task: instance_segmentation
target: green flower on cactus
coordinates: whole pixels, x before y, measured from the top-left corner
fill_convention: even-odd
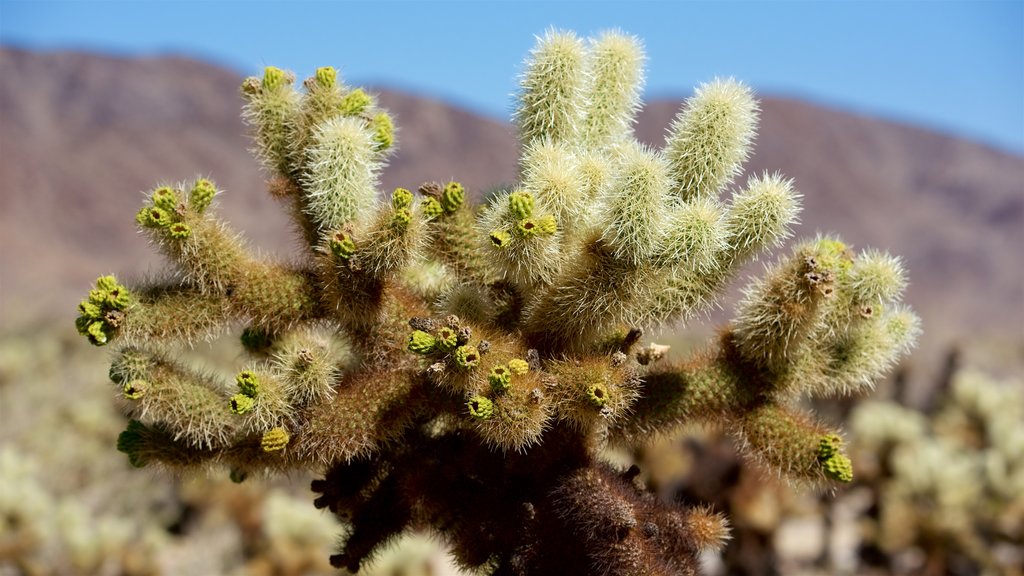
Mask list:
[[[428,197],[422,203],[422,208],[424,216],[428,219],[432,219],[440,216],[445,212],[441,204],[436,198]]]
[[[238,393],[231,397],[230,402],[230,408],[233,413],[241,415],[249,412],[255,406],[255,400],[251,397],[242,393]]]
[[[167,186],[162,186],[153,191],[151,197],[153,205],[167,211],[172,211],[176,209],[178,202],[177,197],[173,189]]]
[[[99,319],[102,314],[102,309],[96,304],[88,300],[83,300],[79,305],[78,310],[81,317],[89,319]]]
[[[529,218],[532,214],[534,206],[534,198],[532,194],[528,192],[519,192],[512,193],[509,197],[509,208],[512,215],[518,220]]]
[[[414,330],[410,335],[408,343],[408,349],[412,352],[423,355],[429,354],[435,350],[437,342],[434,336],[422,330]]]
[[[549,214],[540,218],[536,221],[537,227],[537,233],[543,235],[549,235],[554,234],[557,230],[557,222],[555,217]]]
[[[512,375],[511,371],[507,366],[498,364],[492,368],[488,376],[488,380],[493,391],[497,393],[504,393],[509,389]]]
[[[404,188],[397,188],[392,192],[391,201],[392,207],[397,210],[411,207],[413,199],[413,195],[412,192]]]
[[[342,99],[339,105],[339,110],[342,115],[349,116],[354,116],[363,113],[372,102],[372,98],[361,89],[357,88],[346,94]]]
[[[170,236],[175,239],[181,240],[187,238],[191,235],[191,228],[185,223],[178,222],[171,225],[169,229]]]
[[[213,183],[207,179],[199,179],[194,184],[189,197],[189,206],[197,213],[202,214],[209,207],[216,193],[216,189]]]
[[[458,344],[458,336],[455,330],[446,326],[439,329],[436,336],[436,345],[439,350],[446,353],[455,349]]]
[[[86,335],[91,343],[97,346],[105,345],[108,341],[108,337],[106,324],[102,321],[94,321],[88,325]]]
[[[525,360],[518,358],[513,358],[507,363],[508,367],[512,374],[517,375],[522,375],[526,374],[529,370],[529,363]]]
[[[282,69],[272,66],[267,66],[264,70],[264,75],[262,81],[262,87],[266,90],[275,90],[282,87],[288,83],[288,76]]]
[[[241,393],[252,398],[258,397],[259,392],[259,378],[253,371],[247,370],[243,370],[237,374],[235,380]]]
[[[478,351],[475,347],[465,345],[457,347],[454,354],[454,358],[456,365],[463,369],[468,370],[476,367],[480,361],[480,356]]]
[[[143,380],[137,379],[125,383],[122,389],[123,395],[126,399],[133,400],[137,400],[143,397],[148,387],[148,383]]]
[[[336,258],[347,261],[356,250],[356,246],[351,236],[342,231],[338,231],[333,234],[329,242],[329,247],[332,253]]]
[[[315,75],[316,81],[318,85],[324,88],[330,88],[335,85],[337,77],[337,72],[335,68],[330,66],[324,66],[326,67],[321,67],[316,70]]]
[[[512,238],[508,232],[499,229],[493,231],[488,235],[492,246],[496,248],[504,248],[511,242]]]
[[[449,182],[443,189],[440,200],[442,207],[446,213],[453,213],[461,207],[465,200],[465,191],[463,186],[457,182]]]
[[[282,450],[286,447],[290,440],[290,436],[284,428],[276,427],[264,434],[261,440],[261,447],[264,452],[273,452]]]
[[[467,402],[469,413],[472,417],[481,420],[489,419],[493,414],[493,404],[491,400],[483,396],[475,396]]]
[[[392,218],[392,225],[397,231],[405,230],[408,226],[412,219],[412,212],[407,208],[401,208],[394,211]]]
[[[600,408],[604,406],[608,401],[608,389],[602,384],[592,384],[587,389],[587,398],[595,407]]]
[[[173,220],[169,213],[160,207],[155,206],[145,209],[145,215],[143,219],[143,225],[149,227],[165,227],[172,224]]]
[[[394,142],[394,125],[392,119],[387,113],[382,112],[375,115],[371,122],[371,128],[373,132],[373,139],[376,144],[376,150],[381,151],[390,149]]]
[[[532,218],[528,218],[521,220],[516,224],[515,229],[517,235],[524,238],[528,238],[539,232],[537,221]]]

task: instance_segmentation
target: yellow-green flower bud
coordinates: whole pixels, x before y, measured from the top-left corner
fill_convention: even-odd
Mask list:
[[[463,186],[457,182],[449,182],[443,190],[440,199],[442,207],[446,213],[453,213],[461,207],[465,199],[465,191]]]
[[[104,322],[100,321],[94,321],[88,325],[87,332],[87,337],[91,343],[97,346],[101,346],[107,344],[108,338]]]
[[[173,221],[171,215],[165,210],[159,207],[156,206],[148,208],[145,219],[145,226],[154,227],[165,227],[170,225]]]
[[[489,238],[492,245],[496,248],[503,248],[508,246],[512,239],[510,234],[503,230],[498,229],[493,231],[489,234]]]
[[[414,330],[410,335],[408,343],[408,349],[412,352],[424,355],[429,354],[435,350],[437,343],[435,338],[430,334],[421,330]]]
[[[528,192],[520,192],[513,192],[509,197],[509,206],[511,214],[518,220],[529,218],[532,214],[534,206],[534,198],[532,194]]]
[[[587,397],[593,405],[599,408],[603,407],[608,402],[608,391],[604,385],[600,384],[592,384],[587,389]]]
[[[491,400],[482,396],[476,396],[467,402],[467,406],[472,417],[482,420],[485,420],[489,418],[493,415],[493,404]]]
[[[242,393],[238,393],[231,397],[230,402],[231,411],[236,414],[242,415],[248,413],[255,406],[255,400],[251,397]]]
[[[398,230],[403,230],[407,228],[412,218],[412,212],[407,208],[401,208],[394,211],[392,218],[392,226]]]
[[[522,375],[526,374],[529,370],[529,363],[522,359],[518,358],[510,359],[507,365],[512,374],[517,375]]]
[[[468,370],[477,366],[480,361],[480,356],[478,350],[472,346],[460,346],[455,350],[454,357],[456,365],[463,369]]]
[[[436,345],[439,350],[446,353],[455,349],[458,344],[458,336],[455,330],[446,326],[440,328],[437,332],[436,341]]]
[[[410,208],[412,204],[413,198],[412,192],[404,188],[396,188],[392,194],[391,201],[392,207],[397,210],[405,208]]]
[[[518,236],[525,238],[529,238],[538,232],[538,226],[536,221],[531,218],[527,218],[518,222],[516,225],[515,230]]]
[[[372,103],[372,98],[361,89],[357,88],[346,94],[342,99],[339,105],[339,110],[342,115],[348,116],[352,116],[360,114]]]
[[[376,150],[381,151],[390,149],[394,142],[394,125],[392,119],[387,113],[382,112],[375,115],[371,122],[371,128],[373,132],[373,139],[376,144]]]
[[[332,253],[335,257],[344,260],[348,260],[356,250],[356,246],[352,238],[344,232],[338,231],[333,234],[329,242],[329,246]]]
[[[126,399],[137,400],[141,398],[145,393],[148,387],[148,383],[146,381],[137,379],[127,382],[123,385],[123,395]]]
[[[335,68],[330,66],[324,66],[326,67],[321,67],[316,70],[315,77],[318,85],[325,88],[330,88],[335,85],[337,77],[337,72]]]
[[[187,224],[180,222],[172,224],[169,228],[170,237],[180,240],[187,238],[191,235],[191,228]]]
[[[177,197],[173,189],[166,186],[162,186],[153,191],[151,196],[154,206],[158,207],[164,210],[173,211],[177,207],[178,201]]]
[[[848,457],[841,452],[842,441],[839,436],[833,434],[822,437],[819,443],[818,454],[817,458],[822,467],[824,474],[831,479],[842,482],[851,482],[853,477],[852,463]]]
[[[537,219],[536,224],[537,228],[536,232],[541,235],[549,235],[554,234],[557,230],[557,222],[555,216],[549,214]]]
[[[82,317],[95,320],[100,318],[102,314],[102,311],[100,307],[94,303],[84,299],[78,306],[79,313]]]
[[[258,397],[259,392],[259,378],[253,371],[247,370],[243,370],[236,375],[236,382],[241,393],[252,398]]]
[[[201,215],[210,205],[216,193],[216,189],[213,183],[207,179],[199,179],[194,184],[190,193],[189,202],[190,208]]]
[[[286,447],[290,440],[290,436],[286,430],[280,427],[275,427],[264,434],[261,440],[261,446],[264,452],[273,452],[282,450]]]
[[[422,203],[422,207],[424,216],[429,219],[435,218],[443,214],[444,210],[440,202],[436,198],[428,197]]]
[[[494,366],[488,376],[488,380],[493,390],[497,393],[504,393],[510,386],[512,373],[509,368],[504,365],[498,365]]]
[[[279,68],[270,66],[264,68],[264,75],[262,81],[262,85],[265,90],[275,90],[287,84],[289,81],[287,73]]]
[[[115,276],[111,275],[105,275],[97,278],[95,282],[96,289],[108,292],[117,289],[121,287],[117,281]]]

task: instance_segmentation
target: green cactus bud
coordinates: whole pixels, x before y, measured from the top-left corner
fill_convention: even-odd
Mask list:
[[[95,283],[96,289],[108,292],[122,287],[117,283],[116,276],[110,275],[98,277]]]
[[[432,219],[440,216],[445,212],[440,202],[436,198],[428,197],[422,203],[422,208],[424,216],[428,219]]]
[[[510,388],[512,372],[506,365],[498,365],[494,366],[488,376],[488,380],[494,392],[499,393],[504,393]]]
[[[529,363],[525,360],[518,358],[513,358],[507,362],[508,367],[512,374],[517,375],[523,375],[528,373],[529,369]]]
[[[376,151],[384,151],[390,149],[394,143],[394,125],[391,117],[386,113],[382,112],[375,115],[372,120],[370,126],[373,133],[373,139],[376,144]]]
[[[128,456],[130,464],[136,468],[141,468],[145,466],[147,462],[139,453],[143,443],[143,436],[147,431],[146,427],[140,422],[136,420],[130,420],[126,429],[119,434],[116,445],[116,449]]]
[[[262,85],[265,90],[275,90],[289,83],[288,73],[279,68],[271,66],[267,66],[264,70],[264,75],[262,81]]]
[[[256,398],[259,395],[260,387],[259,377],[253,371],[247,370],[243,370],[236,375],[235,380],[241,393],[252,398]]]
[[[101,308],[97,305],[87,300],[82,300],[79,305],[78,310],[81,317],[94,320],[100,318],[102,314]]]
[[[123,395],[126,399],[135,400],[142,398],[148,388],[149,384],[145,380],[137,379],[125,383],[122,389]]]
[[[93,344],[97,346],[105,345],[108,341],[108,336],[106,332],[106,326],[104,322],[100,321],[94,321],[88,325],[87,334],[89,341]]]
[[[342,99],[339,105],[339,110],[342,115],[349,116],[357,115],[363,113],[372,102],[372,98],[361,89],[357,88],[346,94]]]
[[[435,337],[428,333],[421,330],[414,330],[410,335],[408,343],[408,349],[412,352],[423,355],[429,354],[436,349],[437,343]]]
[[[316,81],[318,85],[324,88],[330,88],[336,85],[337,73],[336,68],[329,66],[317,68],[315,75]]]
[[[207,179],[199,179],[194,184],[189,197],[189,206],[197,213],[202,214],[208,208],[216,194],[216,189],[213,183]]]
[[[472,346],[460,346],[455,350],[454,357],[456,365],[465,370],[469,370],[476,367],[479,363],[480,357],[478,350]]]
[[[187,224],[180,222],[170,225],[169,230],[170,236],[175,239],[181,240],[187,238],[191,235],[191,228]]]
[[[290,440],[290,436],[284,428],[279,427],[275,427],[263,435],[261,441],[261,447],[264,452],[273,452],[283,450],[288,444]]]
[[[394,211],[391,223],[396,230],[406,230],[412,219],[412,212],[407,208],[402,208]]]
[[[524,238],[528,238],[531,237],[538,232],[538,222],[532,218],[526,218],[528,219],[521,220],[517,223],[514,229],[517,235]]]
[[[446,353],[455,349],[458,344],[458,336],[455,330],[446,326],[439,329],[436,336],[436,347],[441,351]]]
[[[231,397],[230,402],[231,411],[236,414],[242,415],[251,411],[255,404],[255,400],[251,397],[243,393],[238,393]]]
[[[598,408],[604,407],[608,400],[608,389],[602,384],[593,384],[587,387],[587,397],[592,404]]]
[[[496,248],[503,248],[508,246],[512,239],[511,235],[507,232],[503,230],[494,230],[489,235],[490,244]]]
[[[442,192],[440,201],[445,213],[453,213],[461,207],[465,199],[465,191],[463,186],[457,182],[449,182],[444,188]]]
[[[510,213],[518,220],[529,218],[532,214],[535,202],[532,193],[519,191],[509,195],[509,205]]]
[[[154,206],[147,209],[144,221],[144,225],[150,227],[165,227],[172,224],[173,220],[169,213],[165,210],[159,207]]]
[[[413,195],[412,192],[404,188],[396,188],[392,194],[391,201],[392,207],[397,210],[411,207],[413,199]]]
[[[163,186],[154,190],[151,196],[152,201],[155,206],[168,211],[174,211],[178,204],[178,199],[173,189],[167,186]]]
[[[491,400],[482,396],[476,396],[467,402],[467,406],[472,417],[481,420],[486,420],[492,417],[493,413],[493,404]]]
[[[842,441],[840,437],[834,434],[830,434],[821,438],[818,451],[818,460],[826,476],[834,480],[842,482],[851,482],[853,477],[852,467],[852,463],[848,457],[841,452]]]
[[[545,236],[553,234],[557,231],[557,221],[554,215],[548,214],[536,220],[536,233],[540,235],[545,235]]]
[[[342,231],[338,231],[333,234],[329,242],[329,246],[332,254],[337,258],[343,260],[348,260],[356,250],[356,246],[351,236]]]

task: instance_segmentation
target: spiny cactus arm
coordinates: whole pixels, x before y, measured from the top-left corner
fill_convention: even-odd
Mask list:
[[[520,80],[521,91],[514,119],[519,129],[521,142],[526,146],[538,138],[547,138],[554,142],[574,142],[578,135],[580,118],[583,112],[583,97],[587,82],[586,65],[587,50],[584,42],[573,33],[549,30],[537,43],[526,63],[526,67]]]
[[[464,187],[459,182],[450,182],[445,185],[431,182],[421,185],[417,191],[425,198],[420,204],[423,216],[427,219],[427,232],[430,239],[427,246],[428,255],[444,265],[456,282],[488,284],[492,280],[480,249],[481,240],[478,234],[476,217],[473,209],[466,200]]]
[[[545,367],[552,380],[549,393],[553,399],[556,417],[573,429],[582,431],[587,437],[596,432],[602,435],[608,427],[612,427],[627,417],[640,394],[640,380],[637,374],[637,367],[625,353],[617,352],[610,355],[594,355],[568,360],[547,362]]]
[[[586,90],[584,115],[580,127],[580,137],[583,148],[603,150],[628,141],[631,135],[632,125],[641,104],[640,99],[644,81],[644,63],[646,58],[640,41],[636,37],[612,30],[589,42],[588,73],[590,79]]]
[[[786,478],[801,481],[818,481],[826,479],[847,483],[852,480],[852,465],[849,459],[842,451],[842,440],[836,431],[830,430],[814,422],[806,415],[789,408],[773,404],[763,404],[745,412],[739,418],[744,447],[756,459]]]
[[[592,198],[588,197],[587,182],[581,169],[579,153],[571,143],[555,143],[545,139],[538,139],[524,149],[521,164],[522,173],[519,193],[530,195],[529,206],[521,206],[512,211],[518,220],[526,218],[539,218],[548,212],[552,215],[561,233],[563,249],[568,248],[577,233],[585,229],[592,219]]]
[[[637,144],[622,147],[619,151],[617,161],[619,168],[618,175],[606,200],[607,205],[604,216],[602,240],[611,248],[616,259],[635,267],[646,262],[659,251],[670,184],[667,165],[659,152],[648,150]]]
[[[293,86],[295,78],[293,74],[275,67],[266,67],[262,79],[254,77],[247,78],[242,84],[241,91],[247,102],[243,110],[243,117],[249,125],[253,127],[255,143],[254,151],[268,171],[290,176],[291,172],[289,133],[299,109],[300,96]]]
[[[561,235],[555,215],[532,193],[523,191],[501,194],[486,208],[480,218],[477,237],[484,238],[479,250],[485,255],[490,277],[499,278],[509,283],[525,296],[536,289],[551,284],[561,265],[562,255],[560,248]]]
[[[129,415],[148,425],[157,425],[174,439],[193,447],[204,449],[217,449],[229,445],[238,430],[238,422],[230,411],[226,386],[210,375],[202,374],[181,366],[159,353],[141,348],[128,347],[121,351],[111,366],[110,375],[112,381],[121,388]]]
[[[124,345],[138,345],[155,342],[176,343],[192,343],[198,340],[210,340],[222,334],[233,316],[234,310],[229,299],[220,294],[205,294],[193,288],[162,283],[154,285],[134,288],[130,293],[134,301],[115,322],[117,327],[109,335],[109,341]]]
[[[716,198],[722,189],[738,175],[749,154],[756,132],[759,109],[750,89],[732,79],[716,80],[698,87],[694,96],[688,99],[672,124],[666,142],[666,154],[669,160],[671,177],[676,184],[676,194],[684,201],[705,198]]]

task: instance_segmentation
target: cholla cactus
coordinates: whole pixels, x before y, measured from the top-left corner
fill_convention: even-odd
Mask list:
[[[721,199],[741,169],[755,135],[758,107],[749,89],[729,79],[702,86],[679,113],[663,151],[642,146],[630,134],[643,78],[644,53],[637,39],[614,31],[591,41],[552,31],[540,39],[525,68],[515,117],[523,143],[520,182],[477,210],[460,183],[423,184],[415,195],[400,187],[382,202],[375,184],[396,136],[390,119],[364,91],[343,86],[333,68],[321,68],[296,91],[293,76],[274,67],[244,82],[245,110],[274,195],[288,204],[308,249],[302,262],[282,264],[252,256],[236,233],[212,214],[217,192],[209,180],[156,189],[137,216],[139,226],[176,266],[165,281],[128,288],[104,276],[81,306],[78,327],[93,343],[117,348],[110,376],[122,390],[131,422],[118,443],[134,465],[192,469],[220,463],[240,479],[249,473],[304,468],[323,472],[315,504],[351,522],[351,530],[333,564],[353,570],[409,527],[433,530],[448,543],[460,565],[506,574],[688,574],[696,572],[698,552],[723,545],[727,522],[715,513],[659,502],[635,484],[636,471],[617,471],[600,459],[606,443],[635,443],[693,421],[721,424],[736,434],[751,457],[790,478],[812,482],[850,481],[851,468],[839,434],[792,406],[801,393],[848,393],[870,385],[912,344],[917,318],[897,304],[905,282],[898,260],[876,252],[857,253],[831,236],[804,241],[750,286],[733,323],[704,351],[683,364],[660,362],[666,347],[641,343],[643,330],[690,318],[712,304],[741,265],[787,238],[800,206],[792,181],[774,173],[755,176]],[[176,361],[174,348],[238,325],[249,360],[229,379]]]

